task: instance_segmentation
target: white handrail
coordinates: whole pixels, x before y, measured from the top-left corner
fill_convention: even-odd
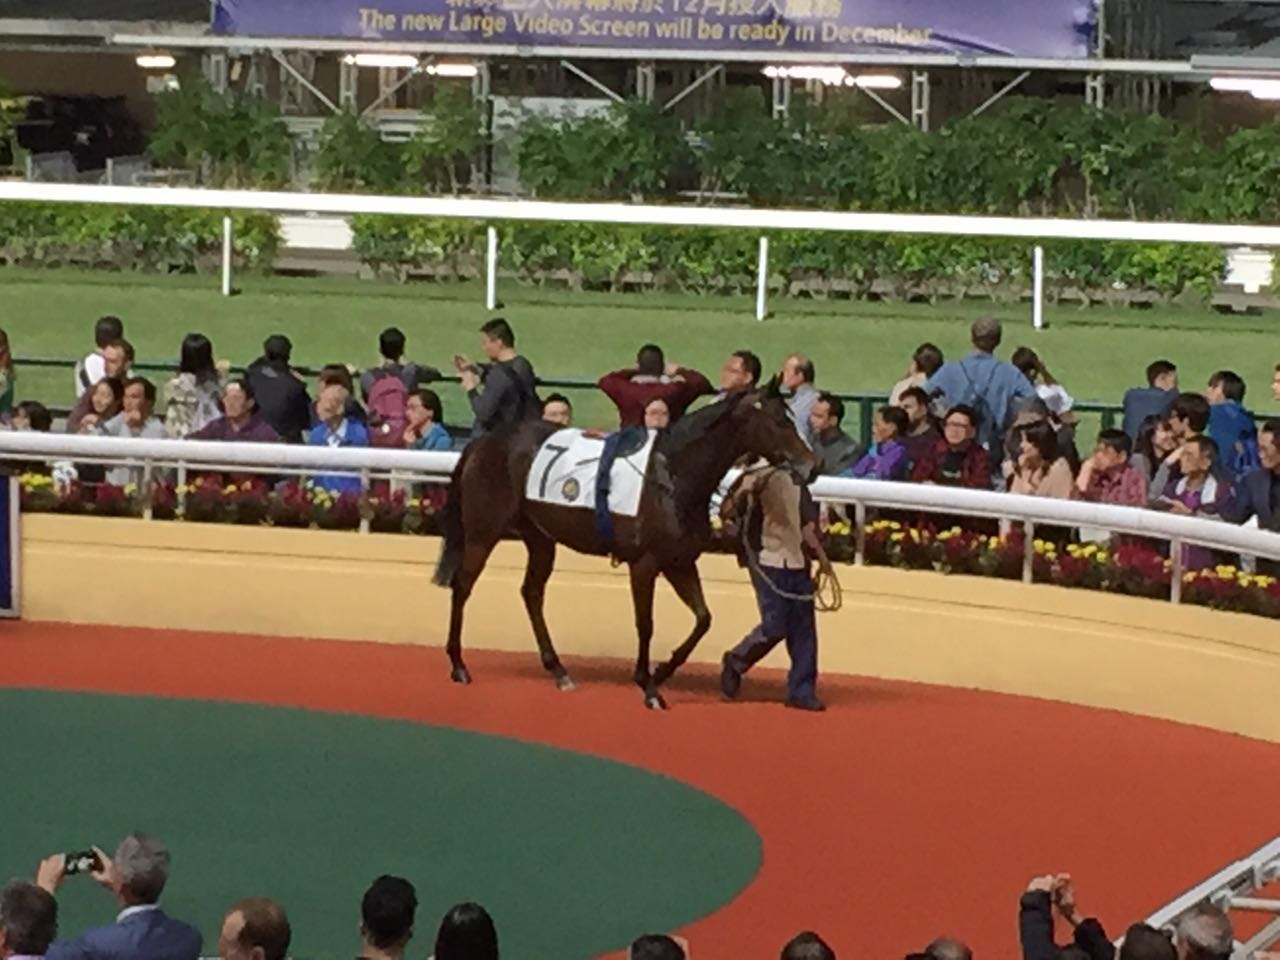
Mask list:
[[[1280,558],[1280,534],[1207,519],[1136,508],[930,485],[822,476],[811,485],[817,500],[847,505],[987,517],[1045,525],[1094,527],[1119,533],[1194,544],[1247,555]],[[447,482],[460,455],[455,452],[322,447],[284,444],[124,438],[13,431],[0,432],[0,459],[53,460],[140,465],[180,466],[192,471],[242,468],[249,472],[324,470],[328,472],[358,474],[395,472]]]
[[[913,214],[599,203],[228,190],[181,187],[139,187],[0,181],[0,200],[163,206],[304,213],[407,215],[497,221],[528,221],[742,228],[756,230],[802,230],[881,233],[1171,242],[1253,246],[1280,246],[1280,227],[1227,224]]]

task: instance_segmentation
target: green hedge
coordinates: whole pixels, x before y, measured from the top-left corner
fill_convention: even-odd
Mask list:
[[[11,265],[84,265],[148,271],[181,272],[216,269],[222,255],[222,211],[159,207],[123,207],[114,205],[1,202],[0,207],[0,258]],[[239,265],[270,269],[280,242],[277,218],[270,213],[233,213],[235,255]]]
[[[1030,241],[990,238],[860,235],[789,231],[772,235],[773,283],[785,292],[910,297],[974,296],[1017,297],[1030,285]],[[618,289],[632,282],[700,293],[731,292],[754,288],[757,238],[751,231],[521,222],[499,225],[502,265],[531,283],[555,279],[593,289]],[[1046,240],[1046,293],[1052,298],[1082,294],[1097,298],[1116,290],[1141,291],[1167,298],[1190,292],[1205,296],[1215,288],[1224,266],[1225,252],[1217,246]],[[419,270],[473,277],[482,271],[486,225],[466,221],[397,217],[355,217],[352,225],[357,255],[375,270],[398,278]]]

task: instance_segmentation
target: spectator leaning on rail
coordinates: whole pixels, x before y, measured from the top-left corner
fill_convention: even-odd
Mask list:
[[[1001,441],[1012,422],[1016,402],[1035,396],[1035,390],[1024,374],[1011,364],[997,359],[993,353],[1002,340],[1002,327],[997,319],[986,317],[975,321],[970,329],[974,350],[962,360],[947,362],[930,377],[923,387],[931,397],[941,397],[948,408],[962,404],[973,407],[979,417],[978,439],[998,463]]]
[[[222,395],[222,406],[224,414],[188,436],[191,440],[276,443],[280,441],[279,434],[258,414],[253,388],[246,379],[232,380],[225,386]]]
[[[1280,533],[1280,418],[1266,421],[1259,433],[1258,446],[1261,465],[1245,477],[1236,487],[1236,494],[1229,509],[1229,519],[1242,524],[1255,517],[1260,529]],[[1280,577],[1280,560],[1259,558],[1258,572]]]
[[[1146,506],[1148,498],[1148,479],[1130,464],[1131,440],[1124,431],[1112,429],[1100,432],[1094,453],[1083,463],[1076,480],[1077,497],[1087,501],[1118,505]]]
[[[909,462],[903,439],[908,428],[907,413],[899,407],[885,406],[877,410],[873,418],[872,431],[874,442],[870,450],[860,458],[847,475],[858,478],[889,480],[906,480],[909,472]]]
[[[714,392],[706,377],[697,371],[674,364],[668,364],[660,347],[650,343],[641,347],[637,353],[636,367],[614,371],[600,378],[596,385],[618,408],[620,429],[643,423],[645,409],[652,400],[661,398],[665,402],[671,419],[678,419],[696,398]]]
[[[224,917],[219,938],[219,960],[285,960],[291,940],[291,928],[284,907],[272,898],[258,897],[239,901],[230,908]]]
[[[905,377],[894,385],[890,392],[888,401],[890,405],[900,405],[902,396],[911,387],[923,387],[929,378],[943,365],[944,359],[942,352],[936,345],[926,342],[917,348],[909,364]]]
[[[1113,960],[1116,950],[1097,919],[1083,917],[1078,910],[1074,888],[1068,874],[1035,877],[1021,898],[1019,925],[1023,960],[1058,960],[1061,952],[1054,942],[1054,906],[1062,918],[1072,927],[1074,944],[1091,960]]]
[[[418,904],[414,887],[408,881],[398,877],[384,875],[376,879],[362,897],[360,933],[363,945],[359,960],[403,960],[408,943],[413,938],[415,915]]]
[[[1141,426],[1149,417],[1163,417],[1177,396],[1178,379],[1176,366],[1168,360],[1156,360],[1146,368],[1147,386],[1130,388],[1123,396],[1123,431],[1135,440]]]
[[[309,434],[308,444],[333,448],[370,446],[367,427],[346,414],[346,406],[350,397],[348,384],[349,378],[345,381],[340,377],[335,375],[324,380],[316,405],[316,413],[319,421]],[[315,485],[335,493],[359,492],[361,488],[359,476],[350,475],[320,475],[312,478]]]
[[[197,431],[221,416],[219,400],[228,364],[215,364],[213,347],[209,339],[200,333],[186,335],[182,343],[178,373],[166,385],[164,393],[164,421],[169,438],[181,439]]]
[[[505,426],[510,426],[541,416],[541,405],[537,398],[535,373],[528,360],[516,352],[516,336],[505,319],[495,318],[485,323],[480,329],[483,335],[482,348],[490,363],[477,365],[462,355],[454,355],[454,365],[471,405],[474,415],[473,436],[481,436]]]
[[[815,377],[815,368],[811,359],[802,354],[797,353],[789,356],[782,366],[780,377],[781,384],[790,394],[787,400],[788,411],[801,437],[812,450],[814,444],[809,415],[820,394],[814,385]]]
[[[91,873],[94,880],[115,897],[121,908],[114,924],[89,930],[79,939],[55,943],[47,953],[49,960],[198,960],[202,937],[194,927],[169,917],[159,908],[158,902],[168,879],[170,858],[168,850],[156,840],[142,834],[133,834],[121,840],[112,859],[95,847],[97,861]],[[36,879],[37,884],[52,894],[56,893],[65,876],[65,856],[57,853],[41,862]]]
[[[845,413],[843,401],[830,393],[822,392],[810,411],[810,426],[813,439],[813,450],[818,460],[820,474],[831,476],[837,475],[849,469],[860,459],[864,452],[861,446],[841,429],[841,422]]]
[[[245,378],[253,391],[259,412],[285,443],[301,443],[311,426],[311,402],[305,382],[290,366],[292,344],[284,335],[274,335],[267,338],[263,345],[263,355],[248,366]]]
[[[74,370],[75,394],[78,399],[98,381],[107,375],[105,351],[110,344],[124,340],[124,326],[120,318],[113,316],[103,316],[96,322],[94,332],[95,350],[77,362]]]
[[[1008,484],[1011,493],[1065,499],[1071,498],[1074,490],[1074,478],[1066,458],[1060,454],[1058,443],[1052,428],[1047,422],[1033,424],[1021,430],[1018,457]]]
[[[1223,370],[1212,375],[1207,386],[1206,397],[1210,405],[1208,431],[1218,448],[1219,461],[1233,480],[1239,480],[1258,466],[1257,433],[1252,414],[1242,406],[1246,388],[1243,379],[1233,371]]]
[[[156,388],[148,379],[135,377],[125,381],[121,412],[106,423],[102,430],[103,435],[122,438],[143,439],[162,439],[167,436],[163,423],[153,415],[156,398]],[[140,486],[144,478],[143,467],[116,466],[106,472],[106,482],[118,486],[124,486],[130,483]]]
[[[432,390],[424,388],[411,393],[406,404],[407,425],[404,437],[405,447],[416,450],[448,451],[452,449],[453,443],[452,438],[443,423],[443,409],[439,396]]]
[[[0,960],[37,960],[44,957],[57,932],[57,902],[51,893],[32,883],[15,879],[0,890]]]
[[[1175,941],[1179,960],[1230,960],[1234,949],[1234,934],[1232,924],[1226,912],[1205,902],[1179,919]]]

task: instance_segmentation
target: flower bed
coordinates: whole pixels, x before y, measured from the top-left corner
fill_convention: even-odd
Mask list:
[[[21,478],[21,504],[24,511],[123,517],[143,517],[149,507],[153,519],[160,520],[354,531],[366,519],[372,532],[425,535],[437,533],[436,516],[443,502],[443,489],[433,489],[421,497],[399,492],[382,495],[340,494],[292,480],[274,487],[256,479],[227,484],[216,478],[197,478],[190,484],[177,488],[172,482],[156,484],[140,491],[135,485],[56,485],[51,477],[25,473]]]

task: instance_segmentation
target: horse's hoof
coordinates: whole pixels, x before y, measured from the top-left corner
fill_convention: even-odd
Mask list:
[[[576,690],[576,685],[569,675],[566,674],[556,678],[556,684],[558,689],[563,692],[567,692]]]
[[[656,711],[663,711],[667,709],[667,705],[664,699],[659,693],[646,694],[645,701],[645,705],[648,709]]]
[[[454,683],[468,685],[472,682],[470,674],[466,667],[454,667],[451,673],[451,678]]]

